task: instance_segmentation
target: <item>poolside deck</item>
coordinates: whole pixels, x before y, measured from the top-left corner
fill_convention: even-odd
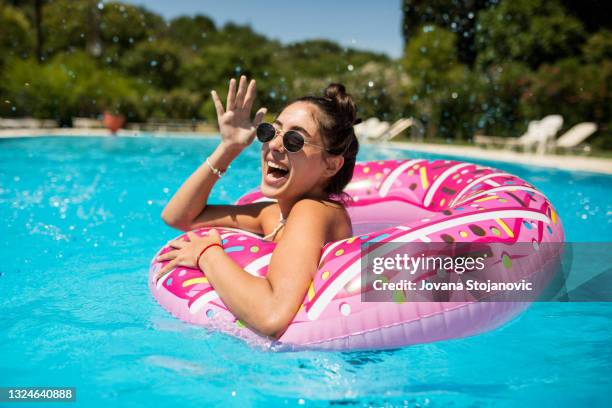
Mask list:
[[[564,155],[548,154],[544,155],[540,155],[532,153],[522,153],[513,151],[494,149],[484,149],[474,146],[462,146],[435,144],[400,142],[388,142],[388,146],[414,151],[447,155],[486,160],[491,160],[514,163],[559,169],[571,171],[583,171],[610,174],[612,174],[612,159],[586,156]]]
[[[388,142],[384,146],[419,152],[434,153],[465,158],[471,158],[523,164],[572,171],[583,171],[608,174],[612,174],[612,159],[586,156],[558,155],[541,155],[493,149],[484,149],[474,146],[465,146],[402,142]],[[95,137],[110,136],[109,131],[102,129],[56,128],[50,129],[10,129],[0,130],[0,138],[59,136]],[[164,132],[156,133],[147,131],[147,136],[172,137],[218,137],[215,133],[174,132],[170,133]],[[119,137],[143,137],[143,133],[135,130],[126,130],[122,129],[115,135]]]

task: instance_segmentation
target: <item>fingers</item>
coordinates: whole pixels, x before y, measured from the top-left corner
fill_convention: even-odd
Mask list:
[[[242,75],[240,78],[238,90],[235,101],[235,106],[240,109],[243,108],[244,100],[247,89],[246,82],[247,84],[246,76]]]
[[[173,250],[175,251],[170,251],[159,256],[156,259],[157,262],[160,262],[168,260],[175,259],[180,251],[178,250]]]
[[[247,91],[246,89],[246,94],[244,102],[243,107],[247,112],[250,112],[253,103],[256,95],[256,82],[255,80],[251,80],[249,84]]]
[[[175,268],[178,263],[176,259],[171,261],[158,271],[156,275],[155,276],[155,281],[157,281],[162,277],[169,273],[170,272]]]
[[[181,239],[177,239],[179,240],[175,240],[168,243],[168,245],[174,248],[178,248],[179,249],[184,247],[187,243],[187,242]]]
[[[227,104],[226,111],[233,110],[235,106],[236,82],[234,78],[233,77],[230,81],[228,91],[227,100]]]
[[[257,127],[263,121],[264,117],[267,112],[267,108],[263,107],[258,110],[254,118],[253,123],[254,127]]]
[[[198,238],[198,236],[192,231],[188,231],[187,234],[187,236],[189,240],[189,242],[193,242],[194,240]]]
[[[219,118],[224,114],[224,109],[221,101],[215,90],[211,91],[211,95],[213,100],[217,115],[218,119]]]

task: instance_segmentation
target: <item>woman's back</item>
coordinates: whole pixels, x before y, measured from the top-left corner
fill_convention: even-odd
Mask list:
[[[325,243],[336,241],[348,238],[352,236],[352,224],[348,213],[343,205],[337,202],[321,200],[320,212],[311,214],[313,218],[321,218],[323,213],[325,213],[324,218],[332,220]],[[286,221],[281,215],[280,207],[276,203],[272,203],[262,211],[261,225],[263,238],[275,242],[279,242],[283,235],[283,226]]]

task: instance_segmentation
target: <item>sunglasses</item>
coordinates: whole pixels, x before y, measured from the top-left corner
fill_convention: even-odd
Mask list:
[[[323,146],[307,142],[302,134],[295,130],[289,130],[283,134],[282,139],[285,150],[290,153],[296,153],[303,149],[305,144],[320,148],[327,151],[327,149]],[[281,131],[276,129],[271,123],[260,123],[256,129],[256,135],[258,140],[263,143],[271,142]]]

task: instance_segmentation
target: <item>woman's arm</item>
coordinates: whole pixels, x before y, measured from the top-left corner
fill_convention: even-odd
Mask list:
[[[249,274],[237,264],[219,247],[213,247],[206,251],[200,259],[200,268],[204,270],[208,279],[224,303],[235,316],[247,325],[263,335],[274,337],[280,337],[297,312],[302,302],[318,266],[322,247],[327,239],[328,227],[332,222],[330,211],[326,210],[324,204],[313,200],[300,200],[292,209],[283,233],[283,237],[273,252],[267,277],[263,279]]]
[[[183,184],[163,210],[162,219],[169,225],[182,230],[189,230],[195,228],[195,220],[199,217],[199,225],[203,226],[208,222],[220,226],[232,226],[252,230],[258,220],[253,220],[253,214],[259,215],[259,206],[246,206],[242,208],[235,206],[222,206],[216,207],[212,214],[206,214],[208,197],[218,177],[211,169],[208,164],[203,163]],[[256,126],[261,122],[266,111],[264,107],[259,110],[252,122],[250,117],[252,105],[255,98],[256,84],[253,79],[247,87],[246,77],[242,75],[237,91],[235,79],[231,79],[229,85],[226,108],[225,110],[216,92],[212,90],[212,97],[215,105],[221,136],[221,143],[209,157],[209,162],[214,168],[223,170],[228,168],[230,163],[253,141]]]
[[[207,163],[203,163],[182,185],[165,207],[162,213],[162,219],[169,225],[177,229],[186,230],[192,229],[192,222],[205,210],[209,195],[215,183],[219,177],[213,173]],[[226,169],[234,158],[240,153],[240,150],[227,146],[222,141],[212,154],[208,158],[212,166],[218,169]]]
[[[267,336],[278,337],[282,334],[297,312],[302,302],[318,266],[322,247],[330,235],[335,212],[330,210],[323,203],[312,200],[301,200],[292,207],[281,241],[277,245],[273,253],[266,278],[256,277],[246,272],[218,246],[209,247],[200,258],[198,267],[205,272],[207,278],[225,304],[236,317],[256,331]],[[173,244],[179,250],[171,251],[158,257],[158,261],[171,260],[158,273],[157,277],[163,276],[178,265],[193,267],[201,250],[212,243],[220,243],[220,238],[216,230],[211,230],[210,235],[202,237],[189,233],[189,242],[180,241]]]

